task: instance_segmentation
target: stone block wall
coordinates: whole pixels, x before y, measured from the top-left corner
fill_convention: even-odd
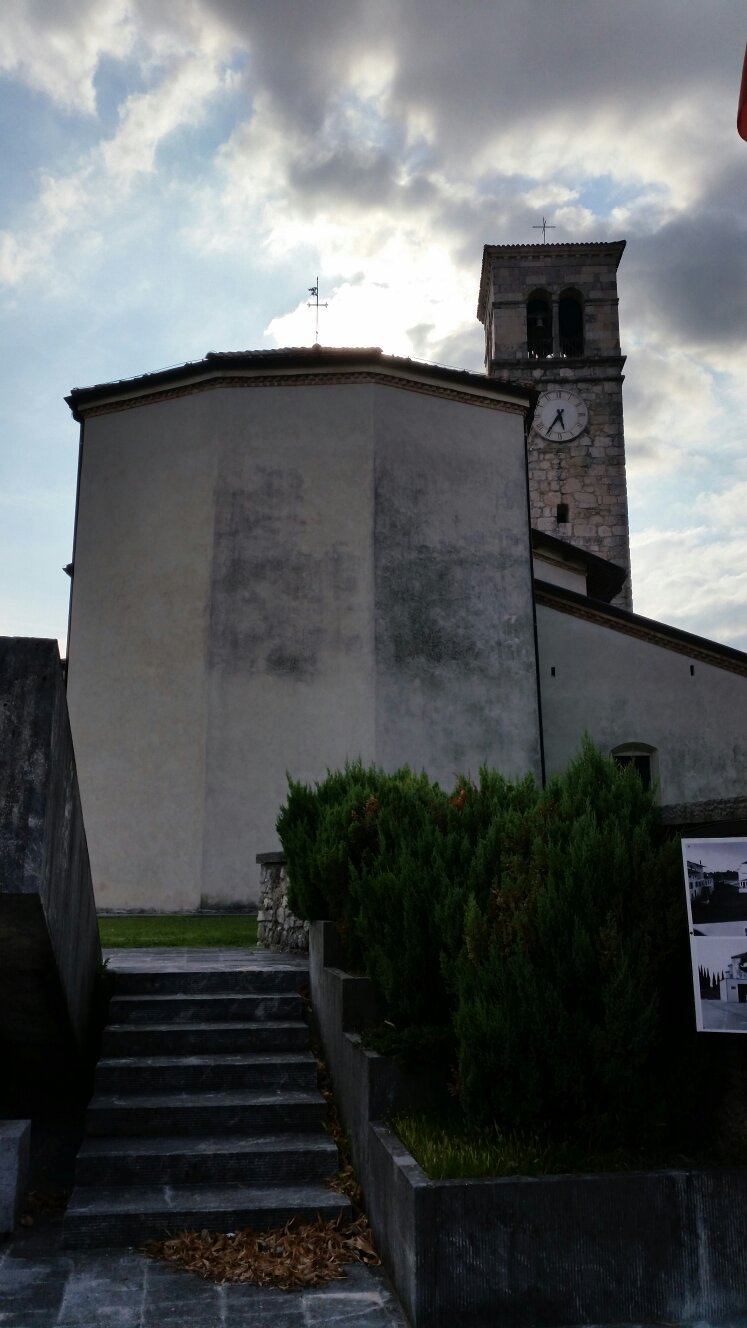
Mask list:
[[[36,1095],[73,1089],[87,1053],[96,979],[101,963],[101,949],[61,664],[56,640],[0,638],[0,1050],[0,1091],[21,1115]]]
[[[273,852],[257,855],[257,862],[260,867],[260,891],[258,913],[258,943],[274,950],[303,952],[308,950],[309,923],[294,916],[288,906],[288,875],[283,853]]]
[[[529,437],[528,460],[532,527],[548,534],[572,540],[574,544],[624,567],[630,568],[628,510],[620,376],[582,379],[576,374],[569,381],[556,366],[552,383],[547,372],[538,371],[542,380],[535,385],[542,391],[552,386],[572,387],[583,396],[589,411],[589,428],[579,438],[565,443],[549,443],[532,430]],[[557,506],[562,503],[567,504],[569,521],[560,525],[557,520]],[[623,607],[630,607],[629,581],[622,599],[616,601]]]
[[[588,406],[588,427],[578,438],[564,443],[549,442],[531,429],[528,442],[528,468],[532,527],[565,540],[630,570],[629,533],[624,441],[622,390],[624,358],[620,349],[616,271],[625,243],[486,246],[478,314],[486,328],[486,370],[491,377],[529,387],[540,393],[557,387],[576,390]],[[527,300],[534,290],[542,290],[552,302],[553,331],[546,329],[557,353],[540,360],[527,355]],[[558,353],[558,301],[564,291],[577,291],[583,303],[584,354],[566,358]],[[630,577],[614,602],[622,608],[632,608]],[[558,522],[558,506],[568,506],[568,521]]]

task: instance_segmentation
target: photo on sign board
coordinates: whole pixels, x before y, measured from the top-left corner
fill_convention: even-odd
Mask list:
[[[747,946],[747,839],[743,837],[691,838],[682,840],[683,863],[689,920],[691,933],[696,936],[727,936],[744,937]]]
[[[695,1003],[696,1025],[699,1031],[735,1033],[747,1033],[747,937],[739,938],[723,936],[691,936],[691,946]]]

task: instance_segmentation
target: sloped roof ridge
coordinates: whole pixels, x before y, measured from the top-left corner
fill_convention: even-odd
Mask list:
[[[729,669],[747,677],[747,652],[700,636],[673,625],[649,618],[618,606],[591,599],[570,589],[535,578],[535,595],[538,603],[578,617],[587,619],[650,642],[656,644],[666,641],[668,647],[678,653]]]
[[[317,344],[311,347],[273,348],[244,351],[209,351],[202,360],[189,361],[128,378],[74,388],[65,398],[77,420],[80,412],[113,395],[131,398],[136,394],[153,392],[171,387],[185,380],[213,379],[222,371],[267,367],[312,373],[325,370],[358,373],[370,369],[376,373],[417,377],[424,375],[442,386],[482,393],[487,397],[515,398],[532,407],[537,392],[520,384],[499,381],[477,372],[412,358],[385,354],[380,347],[326,347]]]

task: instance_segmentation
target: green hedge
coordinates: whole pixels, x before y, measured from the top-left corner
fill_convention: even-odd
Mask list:
[[[461,777],[451,793],[405,768],[391,775],[353,763],[312,788],[289,781],[289,797],[279,816],[278,831],[288,860],[291,908],[301,917],[336,920],[351,968],[369,973],[384,997],[389,1021],[413,1046],[439,1032],[458,1063],[456,1078],[465,1118],[479,1127],[494,1122],[504,1131],[531,1130],[559,1138],[592,1136],[596,1145],[654,1138],[657,1131],[685,1130],[694,1113],[698,1082],[690,993],[688,937],[677,845],[663,837],[652,793],[644,789],[634,769],[621,770],[587,741],[567,772],[540,791],[531,779],[514,783],[485,768],[476,784]]]
[[[663,838],[654,802],[633,769],[620,770],[588,744],[563,777],[553,779],[525,820],[525,843],[486,902],[470,899],[466,908],[465,942],[460,961],[456,1020],[462,1099],[467,1118],[482,1125],[498,1119],[504,1129],[548,1130],[557,1137],[586,1136],[597,1146],[654,1142],[653,1136],[670,1132],[696,1089],[689,948],[678,844]]]

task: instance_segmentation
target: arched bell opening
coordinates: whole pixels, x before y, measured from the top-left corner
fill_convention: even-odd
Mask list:
[[[562,357],[578,357],[584,355],[584,312],[582,295],[576,290],[566,290],[560,296],[558,304],[559,336],[559,349]]]
[[[549,293],[542,291],[535,291],[528,297],[526,309],[527,347],[528,358],[549,358],[553,353],[552,330],[552,305]]]

